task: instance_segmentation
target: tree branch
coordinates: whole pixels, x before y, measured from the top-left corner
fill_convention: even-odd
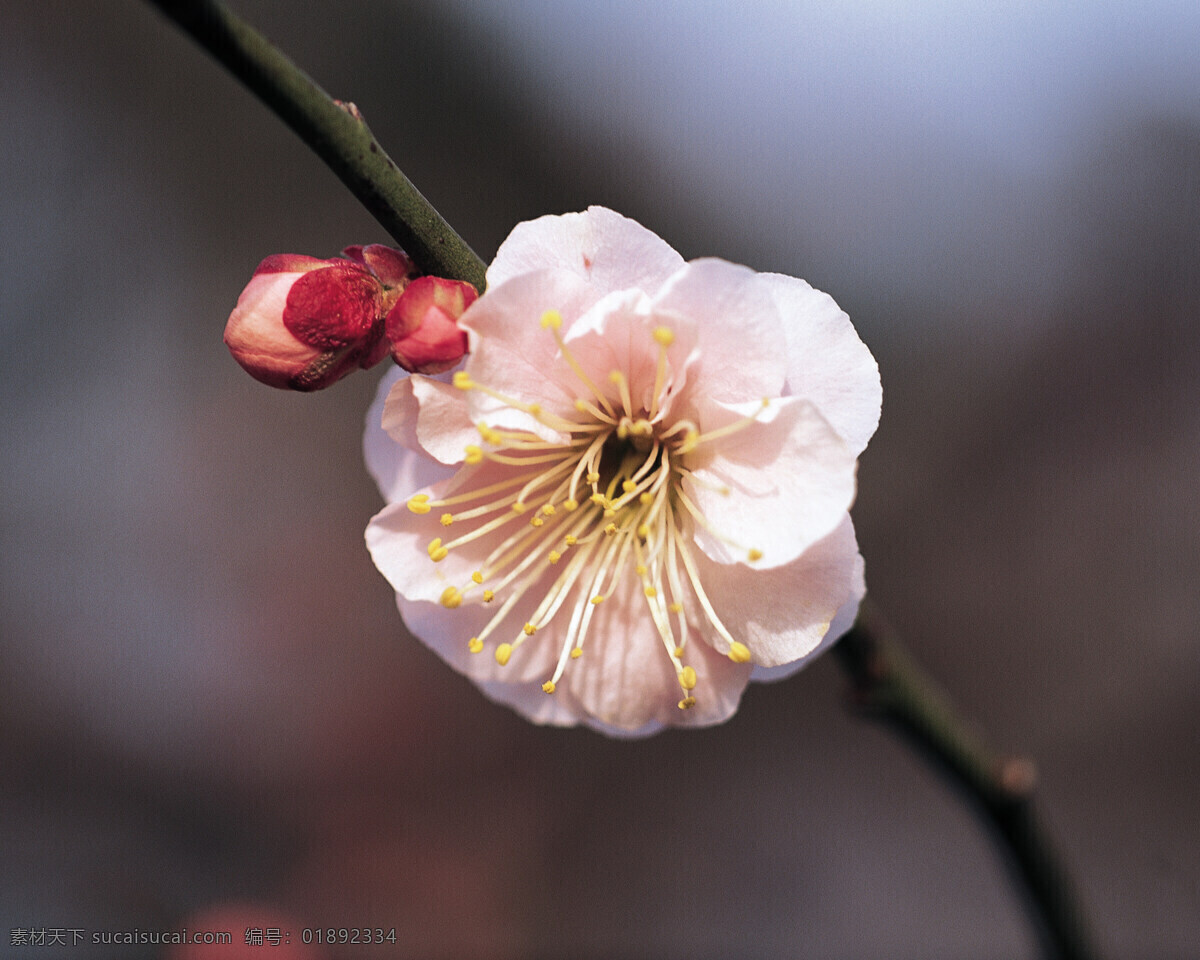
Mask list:
[[[409,255],[423,273],[466,281],[482,292],[485,286],[485,265],[398,168],[379,145],[354,106],[335,101],[270,42],[216,0],[149,0],[232,72],[316,152]]]
[[[944,774],[950,778],[990,826],[1020,886],[1048,956],[1068,960],[1094,960],[1098,956],[1066,870],[1036,814],[1033,802],[1035,771],[1029,760],[999,757],[983,744],[955,711],[948,698],[909,656],[888,624],[869,603],[864,603],[855,626],[833,648],[836,658],[852,680],[855,706],[897,729]]]

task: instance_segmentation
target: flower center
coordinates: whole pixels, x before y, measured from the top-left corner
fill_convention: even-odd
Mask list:
[[[709,487],[688,468],[689,453],[752,424],[759,412],[704,434],[689,419],[664,417],[668,375],[667,350],[675,339],[672,330],[661,325],[652,332],[659,356],[649,410],[635,406],[625,373],[616,369],[608,375],[609,391],[601,390],[579,364],[560,334],[562,318],[556,311],[546,311],[540,325],[556,338],[561,357],[581,386],[574,404],[576,417],[569,419],[503,394],[459,371],[452,380],[458,389],[485,393],[506,408],[523,412],[556,435],[551,441],[532,431],[477,423],[482,443],[465,448],[466,465],[488,465],[486,483],[437,501],[422,493],[409,499],[408,509],[418,515],[437,513],[445,532],[428,543],[428,556],[435,564],[468,544],[487,551],[467,583],[445,588],[441,605],[454,610],[480,590],[483,603],[499,601],[494,615],[467,646],[479,654],[495,634],[499,640],[492,653],[503,666],[552,621],[566,619],[554,672],[541,686],[552,694],[572,659],[581,657],[596,609],[633,576],[683,692],[680,709],[694,707],[697,673],[686,661],[691,623],[706,620],[733,662],[749,663],[752,653],[723,626],[701,584],[691,535],[697,524],[734,546],[740,546],[713,529],[683,487],[684,478]],[[533,612],[519,628],[510,616],[519,603],[536,600]],[[750,563],[762,557],[760,550],[743,548]],[[449,536],[454,527],[469,529],[457,537]]]

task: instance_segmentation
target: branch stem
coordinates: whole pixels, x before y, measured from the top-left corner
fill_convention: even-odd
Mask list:
[[[421,272],[469,282],[482,292],[485,286],[485,265],[384,152],[353,105],[336,102],[269,41],[216,0],[149,0],[235,75],[273,111],[337,174],[347,187],[411,257]]]
[[[1030,761],[996,755],[982,742],[956,712],[944,692],[920,669],[887,623],[869,603],[863,603],[856,626],[833,647],[836,658],[851,680],[855,704],[868,714],[895,728],[960,789],[961,793],[989,825],[1024,896],[1024,900],[1042,942],[1046,956],[1063,960],[1095,960],[1098,954],[1066,870],[1033,806],[1035,771]]]

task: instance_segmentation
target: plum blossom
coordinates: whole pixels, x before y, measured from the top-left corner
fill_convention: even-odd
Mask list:
[[[396,590],[398,607],[410,631],[489,695],[538,723],[588,726],[615,735],[643,735],[667,726],[716,724],[731,717],[749,680],[776,679],[796,671],[851,626],[865,591],[862,562],[848,511],[856,493],[856,461],[879,422],[881,392],[877,364],[836,302],[797,278],[761,273],[716,258],[687,262],[650,230],[605,208],[580,213],[545,217],[516,226],[488,270],[488,290],[461,315],[471,352],[452,380],[390,374],[383,383],[364,438],[367,461],[388,504],[369,524],[365,537],[375,563]]]

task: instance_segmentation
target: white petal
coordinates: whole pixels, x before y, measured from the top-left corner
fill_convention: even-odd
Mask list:
[[[542,327],[541,318],[547,310],[557,310],[563,315],[565,329],[595,301],[584,283],[576,275],[560,270],[544,270],[525,274],[492,288],[465,312],[459,324],[468,331],[471,350],[465,369],[470,377],[486,387],[526,404],[539,403],[546,411],[575,419],[574,399],[579,395],[579,384],[569,365],[561,358],[553,332]],[[482,392],[472,390],[472,409],[477,413],[501,406]]]
[[[384,499],[390,502],[406,498],[421,489],[448,478],[453,471],[424,454],[415,440],[415,435],[398,437],[389,434],[383,427],[384,412],[389,396],[394,389],[406,390],[407,379],[403,371],[395,366],[381,381],[374,401],[368,411],[363,441],[364,455],[368,470],[376,482]]]
[[[694,384],[708,398],[726,402],[739,402],[780,395],[787,371],[782,325],[770,289],[758,283],[753,270],[718,259],[693,260],[671,278],[654,300],[654,309],[660,313],[677,315],[695,325],[700,361]]]
[[[815,290],[803,280],[776,274],[759,274],[759,282],[771,292],[782,319],[787,352],[787,381],[790,394],[811,400],[847,443],[856,456],[862,451],[878,426],[882,395],[878,365],[867,347],[862,342],[847,316],[829,295]]]
[[[611,372],[618,371],[625,377],[634,407],[633,416],[649,412],[657,379],[659,347],[653,336],[657,326],[668,326],[674,338],[666,351],[667,361],[658,410],[669,409],[670,395],[679,391],[686,381],[687,372],[698,356],[695,326],[690,319],[654,314],[650,299],[638,291],[618,291],[600,300],[572,325],[564,340],[591,383],[618,409],[622,406],[620,390],[608,379]],[[582,396],[589,397],[591,392],[577,377],[576,386]]]
[[[799,662],[811,657],[828,637],[833,619],[854,594],[859,557],[852,521],[847,513],[835,531],[788,564],[764,570],[755,570],[739,564],[723,565],[702,556],[696,557],[701,581],[718,617],[734,638],[746,644],[756,665],[770,667]]]
[[[695,477],[684,477],[683,488],[711,527],[696,526],[696,543],[710,558],[723,563],[746,562],[748,549],[762,551],[754,567],[763,569],[791,562],[837,527],[855,497],[855,460],[846,445],[810,402],[796,398],[775,399],[765,411],[757,404],[758,418],[742,429],[700,446],[684,461]],[[702,405],[701,435],[755,411],[756,405],[733,406],[709,403]]]
[[[488,290],[518,275],[549,268],[558,268],[572,272],[597,289],[600,295],[615,290],[635,288],[652,293],[683,264],[682,258],[663,240],[641,225],[606,208],[594,206],[584,212],[543,217],[517,225],[501,246],[487,272]]]
[[[774,667],[754,666],[751,675],[751,680],[759,682],[774,682],[792,675],[812,661],[848,632],[855,622],[861,602],[866,592],[864,576],[864,566],[863,559],[860,554],[856,559],[853,578],[851,595],[839,610],[831,622],[829,630],[818,646],[806,657],[793,663]]]

